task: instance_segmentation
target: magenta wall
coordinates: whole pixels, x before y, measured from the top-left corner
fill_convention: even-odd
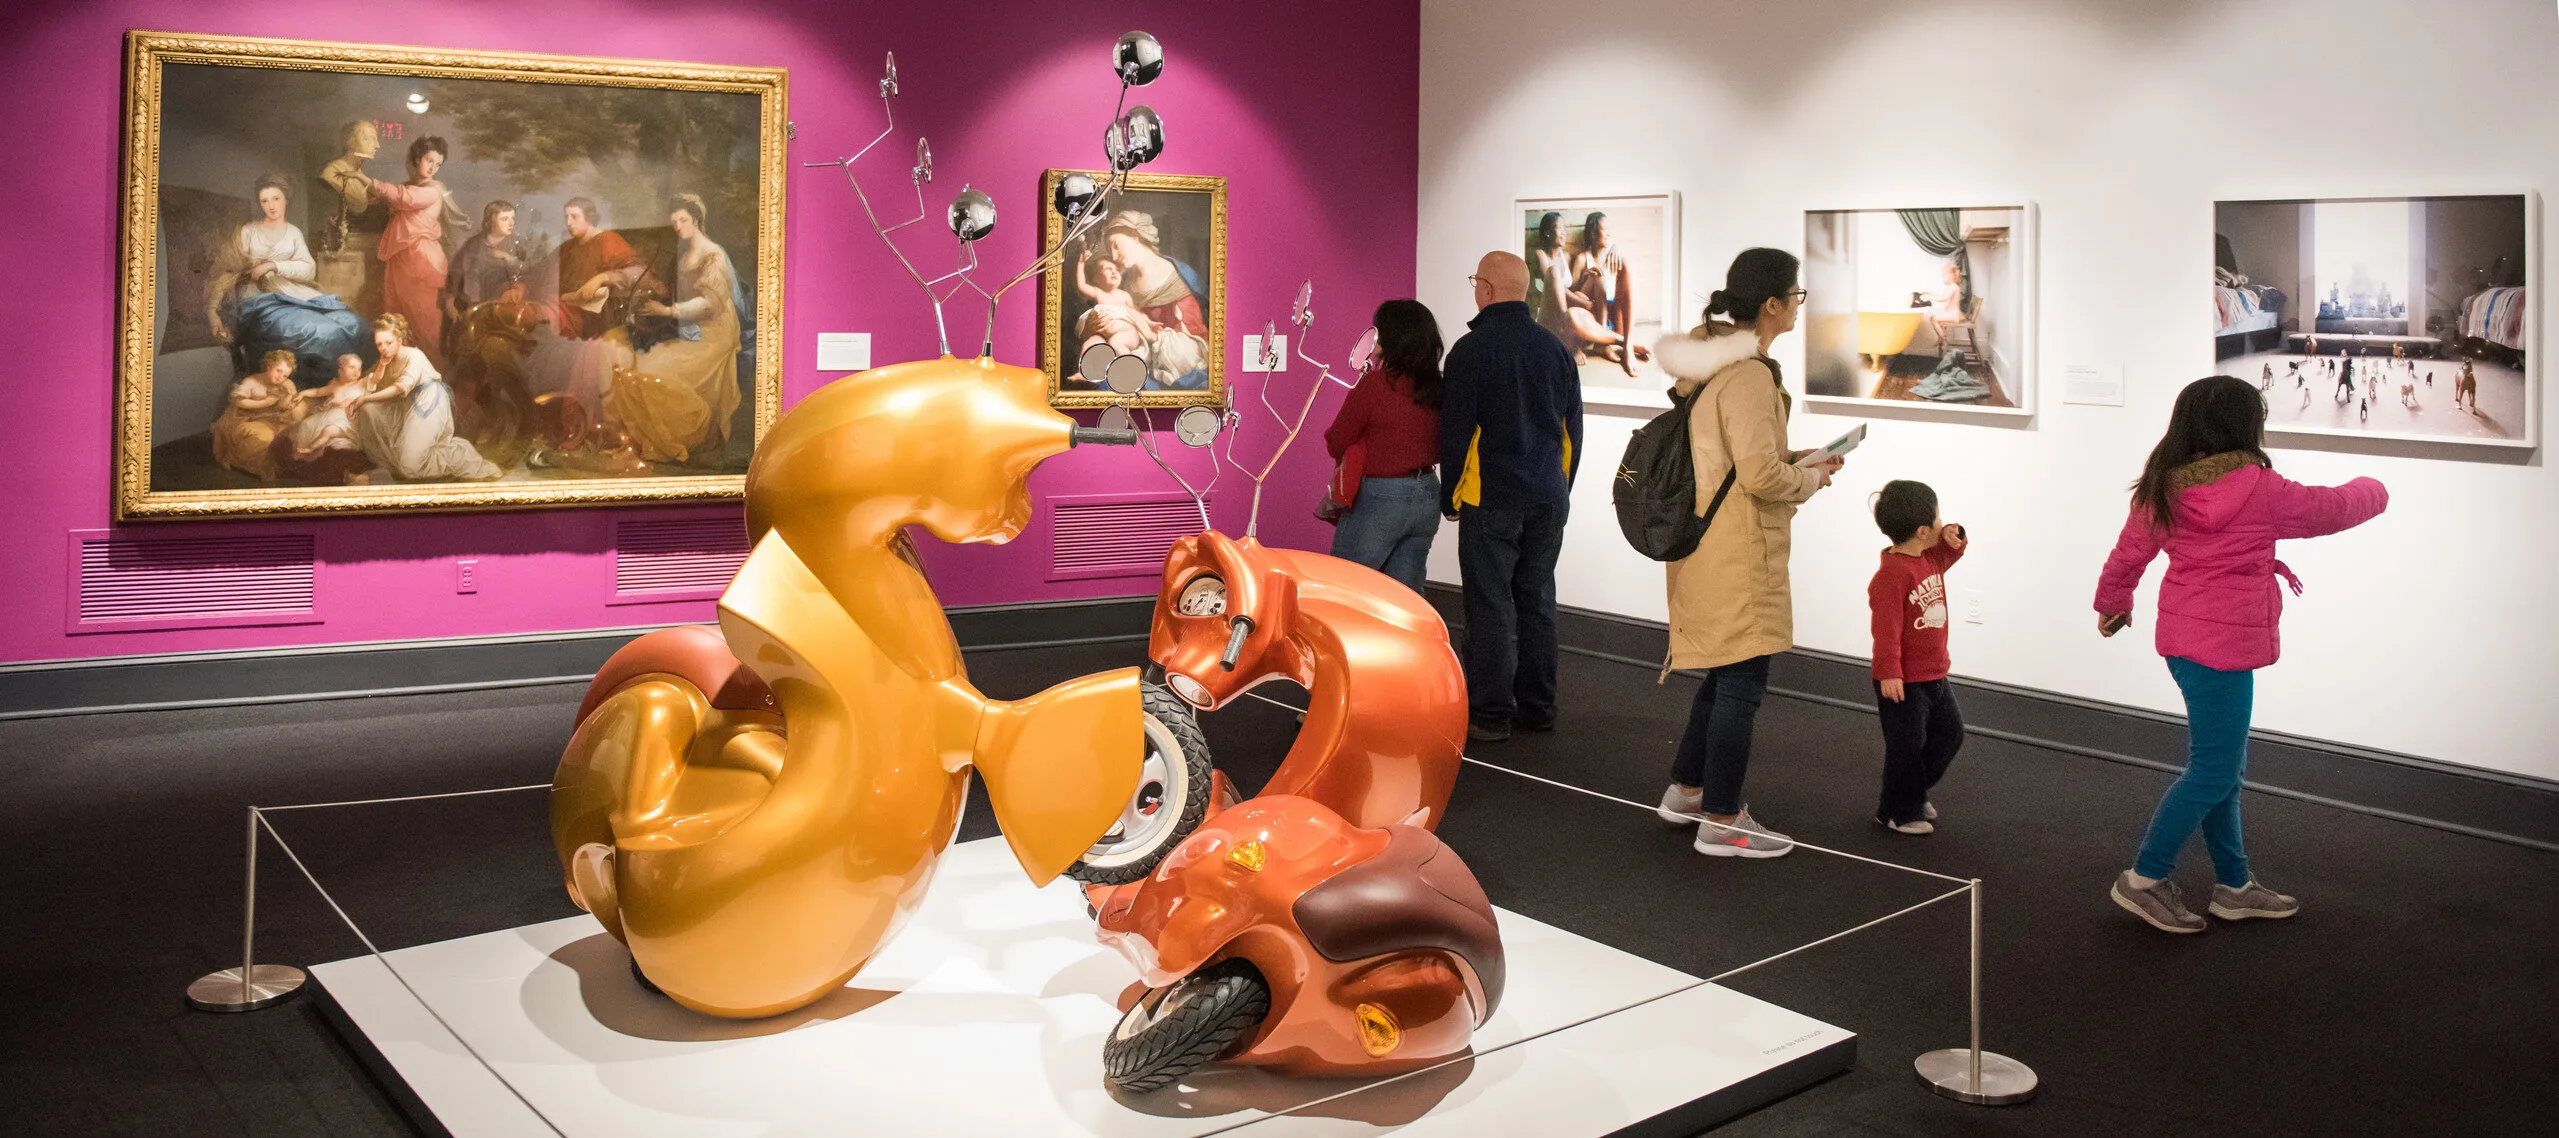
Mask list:
[[[1414,292],[1419,5],[1413,0],[1315,0],[1286,4],[863,3],[858,0],[600,0],[245,3],[241,0],[21,0],[1,34],[0,154],[10,154],[18,223],[8,228],[9,260],[36,272],[15,291],[14,341],[0,358],[11,443],[0,447],[0,484],[11,488],[0,518],[0,661],[623,626],[709,618],[708,601],[612,606],[609,549],[619,517],[719,515],[720,510],[578,511],[124,527],[125,532],[174,535],[315,532],[319,548],[318,624],[66,635],[68,534],[109,525],[121,46],[126,28],[786,66],[797,133],[787,194],[785,398],[794,401],[828,377],[812,371],[817,331],[871,331],[876,363],[928,355],[935,349],[929,312],[868,231],[841,176],[796,166],[841,155],[878,131],[875,80],[883,51],[897,52],[904,88],[898,122],[933,139],[939,201],[968,181],[996,195],[1002,219],[982,258],[1009,273],[1036,250],[1041,170],[1098,165],[1098,134],[1111,100],[1108,45],[1131,26],[1159,35],[1170,60],[1165,76],[1141,95],[1167,118],[1169,149],[1150,170],[1229,178],[1228,375],[1248,419],[1237,453],[1256,464],[1278,437],[1239,362],[1242,332],[1280,317],[1301,278],[1318,286],[1318,352],[1340,355],[1378,300]],[[1151,592],[1151,579],[1048,580],[1046,515],[1007,547],[928,548],[926,558],[947,604],[981,604]],[[1330,534],[1309,512],[1328,463],[1310,435],[1272,477],[1261,531],[1268,542],[1321,548]],[[1044,495],[1171,489],[1168,479],[1134,452],[1082,449],[1050,461],[1033,484]],[[1007,296],[996,334],[999,359],[1036,365],[1037,294],[1028,284]],[[1219,526],[1241,530],[1248,485],[1229,470],[1212,502]],[[456,595],[454,559],[480,560],[478,592]],[[1318,404],[1311,432],[1338,406],[1338,389]],[[1175,459],[1199,480],[1208,466],[1189,452]],[[1303,391],[1302,364],[1281,377],[1284,391]]]

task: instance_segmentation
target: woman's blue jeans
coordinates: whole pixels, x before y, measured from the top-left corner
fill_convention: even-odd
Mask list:
[[[1338,520],[1330,554],[1383,572],[1419,594],[1425,585],[1428,552],[1442,522],[1438,510],[1439,485],[1435,472],[1426,469],[1413,475],[1392,478],[1365,477],[1354,506]]]
[[[2189,723],[2189,761],[2185,770],[2163,795],[2135,861],[2135,873],[2148,878],[2166,878],[2173,873],[2179,852],[2189,836],[2200,826],[2219,884],[2239,889],[2251,880],[2242,837],[2240,802],[2253,700],[2253,671],[2219,671],[2180,657],[2169,657],[2166,662],[2184,697]]]

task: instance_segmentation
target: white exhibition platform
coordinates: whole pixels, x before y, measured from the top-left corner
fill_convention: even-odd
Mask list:
[[[1252,1135],[1529,1135],[1690,1134],[1847,1069],[1855,1057],[1853,1034],[1714,985],[1691,987],[1695,978],[1504,910],[1498,914],[1509,963],[1507,993],[1468,1061],[1364,1090],[1359,1079],[1293,1079],[1214,1065],[1163,1091],[1120,1099],[1105,1089],[1099,1052],[1135,972],[1093,938],[1081,894],[1064,881],[1033,890],[997,838],[952,847],[916,918],[852,984],[805,1010],[761,1021],[724,1021],[691,1013],[638,987],[624,951],[586,915],[389,952],[398,977],[369,955],[313,968],[324,1005],[396,1092],[404,1082],[421,1125],[458,1135],[1074,1135],[1185,1138],[1239,1128]],[[1291,1114],[1283,1110],[1357,1090]]]

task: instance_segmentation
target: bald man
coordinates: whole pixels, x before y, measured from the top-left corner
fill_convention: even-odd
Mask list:
[[[1578,372],[1568,348],[1537,322],[1526,301],[1530,271],[1519,255],[1498,251],[1484,255],[1470,279],[1479,312],[1445,358],[1446,391],[1440,419],[1442,513],[1457,521],[1467,629],[1464,659],[1470,706],[1469,739],[1506,740],[1514,730],[1551,731],[1555,727],[1557,654],[1555,569],[1560,554],[1570,492],[1582,444],[1583,415]]]

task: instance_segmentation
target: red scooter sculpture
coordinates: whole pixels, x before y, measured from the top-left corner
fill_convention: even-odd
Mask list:
[[[1305,688],[1311,701],[1295,744],[1261,794],[1245,802],[1213,801],[1204,821],[1147,876],[1123,885],[1087,888],[1102,938],[1138,967],[1145,989],[1104,1045],[1106,1077],[1121,1091],[1143,1094],[1217,1059],[1295,1074],[1391,1074],[1458,1055],[1501,999],[1505,966],[1492,907],[1465,864],[1430,832],[1444,814],[1461,760],[1466,717],[1464,682],[1441,619],[1417,595],[1380,573],[1333,557],[1260,545],[1249,529],[1241,541],[1211,530],[1175,544],[1167,561],[1148,648],[1169,690],[1200,710],[1218,710],[1262,683],[1283,679]],[[1301,291],[1296,321],[1301,337],[1312,319]],[[1292,440],[1314,402],[1312,390],[1288,437]],[[1254,477],[1258,489],[1279,454]]]

